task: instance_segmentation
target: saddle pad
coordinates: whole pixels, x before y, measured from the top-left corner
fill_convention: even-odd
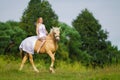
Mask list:
[[[30,37],[29,37],[23,40],[20,45],[19,48],[20,49],[21,49],[26,52],[32,54],[34,54],[34,48],[35,44],[38,39],[38,37],[36,36],[32,36]]]

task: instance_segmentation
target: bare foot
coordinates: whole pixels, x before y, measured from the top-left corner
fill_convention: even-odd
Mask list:
[[[39,50],[37,50],[37,53],[39,53]]]

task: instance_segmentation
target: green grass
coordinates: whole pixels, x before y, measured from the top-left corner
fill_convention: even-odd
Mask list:
[[[120,65],[115,66],[117,65],[108,66],[102,69],[98,68],[96,69],[92,69],[90,68],[86,69],[85,67],[78,63],[77,62],[73,64],[67,64],[66,62],[60,61],[56,61],[56,73],[52,74],[49,71],[49,63],[45,64],[44,61],[39,61],[35,62],[36,65],[40,72],[38,73],[34,72],[32,68],[31,64],[29,64],[29,62],[26,63],[22,71],[18,71],[21,61],[19,58],[16,62],[14,59],[15,58],[8,59],[8,57],[0,56],[0,80],[120,80]]]

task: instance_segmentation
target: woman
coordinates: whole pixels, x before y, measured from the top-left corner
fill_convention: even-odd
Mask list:
[[[38,54],[43,44],[45,43],[46,39],[47,31],[44,24],[43,25],[43,20],[41,16],[40,18],[38,18],[36,26],[36,33],[38,37],[39,40],[42,41],[42,42],[38,50],[37,51]]]

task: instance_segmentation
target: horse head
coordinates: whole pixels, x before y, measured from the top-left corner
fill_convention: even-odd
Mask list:
[[[60,28],[56,27],[54,27],[51,29],[54,37],[56,41],[59,41],[60,39]]]

